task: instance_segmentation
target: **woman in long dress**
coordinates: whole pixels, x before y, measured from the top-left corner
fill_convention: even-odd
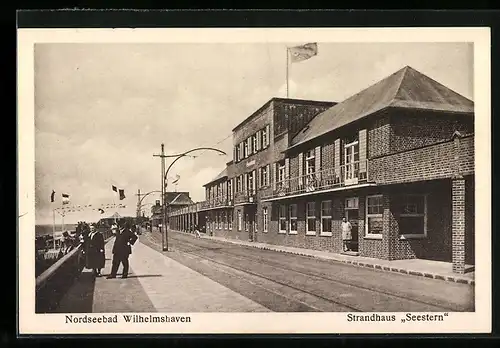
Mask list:
[[[97,230],[95,225],[93,223],[90,227],[90,232],[88,236],[87,242],[86,253],[86,268],[93,270],[93,275],[100,277],[101,275],[101,269],[104,268],[105,262],[104,242],[104,238],[102,234]]]

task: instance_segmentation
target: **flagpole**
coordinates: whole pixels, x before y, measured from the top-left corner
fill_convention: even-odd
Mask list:
[[[289,96],[289,50],[287,46],[286,48],[286,98],[290,97]]]
[[[116,206],[114,196],[113,194],[113,207],[116,213]],[[117,222],[116,215],[114,214],[113,213],[114,217],[114,223],[116,224]],[[118,186],[116,186],[117,191],[115,192],[118,193]]]
[[[65,214],[63,210],[62,215],[62,222],[61,231],[64,232],[64,216]]]
[[[54,250],[56,249],[55,244],[56,229],[55,220],[55,210],[53,207],[53,244]]]

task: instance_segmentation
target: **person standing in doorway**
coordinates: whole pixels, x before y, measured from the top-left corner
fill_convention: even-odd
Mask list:
[[[136,241],[138,237],[132,232],[130,226],[129,222],[124,222],[122,226],[119,226],[118,231],[116,234],[115,240],[112,251],[113,255],[111,274],[106,279],[111,279],[116,278],[117,272],[120,264],[123,264],[122,278],[127,278],[129,269],[129,256],[132,252],[131,247]]]
[[[343,217],[341,225],[342,229],[343,251],[346,252],[351,250],[350,244],[352,237],[352,227],[351,222],[347,221],[346,217]]]

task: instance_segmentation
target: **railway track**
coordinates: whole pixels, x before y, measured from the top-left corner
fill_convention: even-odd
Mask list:
[[[218,243],[197,239],[195,245],[191,236],[180,236],[174,235],[170,237],[176,242],[171,244],[180,255],[191,260],[191,267],[205,267],[211,268],[213,272],[223,273],[239,282],[258,288],[275,296],[280,296],[290,302],[295,302],[295,308],[300,308],[300,311],[325,311],[329,312],[362,311],[398,312],[405,311],[425,311],[430,312],[441,311],[462,311],[467,310],[460,307],[436,302],[431,300],[427,301],[389,292],[385,289],[368,287],[356,281],[334,278],[320,271],[316,271],[299,264],[289,265],[279,260],[280,255],[275,255],[259,250],[260,254],[265,253],[265,257],[261,257],[257,254],[247,254],[245,249],[229,248]],[[159,246],[154,236],[149,236],[150,241]]]
[[[463,311],[467,309],[456,306],[448,305],[441,303],[437,303],[434,301],[425,301],[393,293],[380,288],[381,287],[372,288],[359,284],[359,282],[342,280],[337,278],[333,278],[321,272],[314,271],[309,268],[302,267],[299,265],[295,265],[292,267],[285,265],[281,262],[274,260],[272,256],[272,252],[265,252],[270,255],[264,259],[252,254],[241,254],[242,250],[234,248],[230,249],[226,248],[214,248],[212,242],[206,242],[205,247],[199,249],[208,252],[217,251],[218,254],[223,254],[243,258],[257,263],[261,263],[268,265],[286,272],[291,272],[298,273],[304,276],[320,279],[338,284],[381,294],[388,296],[392,298],[426,306],[430,306],[433,307],[425,311]],[[187,244],[187,242],[181,239],[175,238],[176,242]]]

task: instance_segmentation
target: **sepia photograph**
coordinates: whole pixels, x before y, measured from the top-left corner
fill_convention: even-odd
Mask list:
[[[20,99],[19,127],[20,151],[27,150],[19,165],[19,298],[20,325],[32,334],[56,329],[61,333],[149,333],[396,332],[487,332],[491,324],[490,186],[489,31],[478,28],[434,29],[404,28],[381,34],[380,29],[282,30],[215,31],[162,29],[157,31],[129,30],[77,31],[71,30],[19,30],[19,60],[32,72],[19,71]]]

